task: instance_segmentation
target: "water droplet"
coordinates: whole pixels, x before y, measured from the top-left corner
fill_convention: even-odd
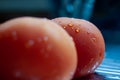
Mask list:
[[[11,33],[13,37],[14,40],[17,40],[17,35],[16,31],[12,31],[12,33]]]
[[[88,73],[90,73],[90,70],[88,70]]]
[[[64,30],[66,27],[67,26],[63,26]]]
[[[46,36],[42,39],[46,42],[48,41],[48,36]]]
[[[87,34],[90,34],[88,31]]]
[[[25,45],[26,48],[29,48],[34,45],[34,41],[33,40],[29,40]]]
[[[75,32],[78,33],[81,31],[79,29],[75,29]]]
[[[73,24],[69,23],[68,25],[69,27],[73,27]]]
[[[96,42],[96,38],[92,38],[90,39],[94,42]]]

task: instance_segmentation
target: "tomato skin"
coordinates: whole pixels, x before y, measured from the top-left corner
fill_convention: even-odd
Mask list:
[[[0,71],[1,79],[4,80],[66,80],[70,80],[72,77],[75,71],[77,65],[77,61],[76,50],[73,42],[70,37],[65,30],[64,30],[58,25],[49,20],[42,19],[30,17],[23,17],[21,18],[13,19],[6,22],[0,25]]]
[[[100,65],[104,57],[105,45],[103,37],[99,29],[93,24],[92,23],[85,20],[79,19],[69,18],[63,17],[59,17],[61,18],[56,18],[51,21],[53,21],[57,23],[65,29],[74,40],[76,46],[78,58],[78,63],[76,72],[74,76],[75,78],[79,77],[84,76],[90,73],[93,73],[96,68]]]

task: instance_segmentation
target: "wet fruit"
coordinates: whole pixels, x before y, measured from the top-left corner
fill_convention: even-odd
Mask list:
[[[66,31],[64,30],[58,25],[51,21],[46,19],[42,19],[30,17],[21,17],[23,18],[18,18],[10,20],[0,25],[0,80],[70,80],[72,77],[75,71],[77,63],[76,49],[75,48],[73,41]]]
[[[84,76],[90,73],[93,73],[95,69],[99,66],[102,61],[104,57],[105,46],[103,37],[100,31],[95,25],[90,22],[86,21],[87,20],[78,19],[70,18],[63,17],[59,18],[56,18],[51,21],[53,21],[57,23],[61,26],[69,33],[71,37],[73,37],[76,47],[78,56],[78,64],[77,69],[75,75],[75,77],[79,77]]]

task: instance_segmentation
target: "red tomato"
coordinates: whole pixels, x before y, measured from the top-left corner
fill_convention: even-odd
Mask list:
[[[70,37],[65,30],[60,27],[60,26],[49,20],[35,18],[27,17],[21,17],[23,18],[19,18],[11,20],[10,20],[0,25],[0,80],[70,80],[75,72],[77,61],[76,51],[73,40]]]
[[[78,77],[86,75],[90,73],[93,73],[95,69],[99,66],[102,61],[104,57],[105,46],[103,37],[101,33],[97,27],[91,23],[87,21],[80,19],[68,18],[62,17],[64,18],[56,18],[52,20],[57,23],[63,27],[73,38],[76,46],[78,57],[78,64],[77,69],[75,75],[75,77]]]

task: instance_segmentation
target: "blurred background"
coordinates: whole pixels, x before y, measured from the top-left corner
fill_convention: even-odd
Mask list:
[[[101,31],[105,40],[106,46],[106,55],[105,59],[101,65],[96,71],[97,72],[100,74],[105,76],[107,78],[103,80],[120,80],[120,0],[0,0],[0,23],[2,23],[6,21],[7,20],[18,17],[26,16],[30,16],[46,18],[51,19],[58,17],[71,17],[83,19],[88,20],[96,25]],[[102,80],[104,79],[99,79]],[[99,80],[98,78],[97,80]]]

